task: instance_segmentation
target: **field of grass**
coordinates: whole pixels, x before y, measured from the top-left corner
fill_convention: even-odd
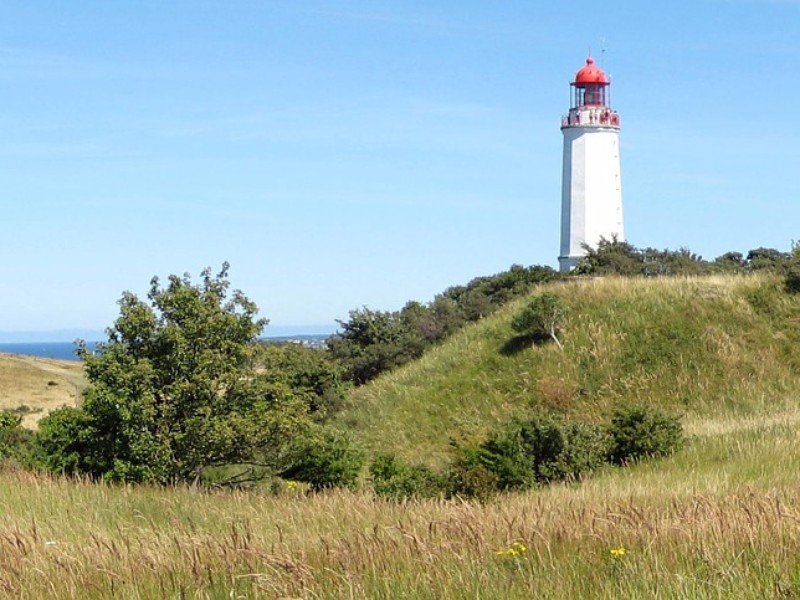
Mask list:
[[[109,486],[8,470],[0,472],[0,597],[157,598],[170,597],[365,598],[800,598],[800,356],[800,300],[783,295],[775,279],[759,277],[654,281],[582,281],[553,287],[572,307],[561,353],[552,343],[532,348],[514,341],[507,323],[520,303],[467,329],[420,360],[357,391],[339,424],[352,426],[368,447],[396,450],[407,457],[434,462],[445,457],[449,437],[476,435],[520,410],[545,407],[578,418],[597,419],[619,402],[640,400],[682,413],[688,437],[685,448],[670,458],[619,468],[608,467],[583,482],[500,496],[490,502],[427,500],[392,503],[364,491],[341,491],[312,495],[290,485],[279,495],[138,486]]]
[[[410,460],[440,464],[446,459],[450,440],[479,436],[515,414],[532,409],[552,411],[581,419],[599,420],[616,405],[633,402],[654,405],[691,418],[712,415],[765,415],[796,404],[800,392],[800,298],[786,295],[775,277],[706,277],[668,280],[615,279],[581,280],[547,286],[567,301],[570,311],[562,336],[563,352],[550,342],[532,348],[529,341],[515,339],[509,322],[526,300],[516,301],[496,314],[457,333],[451,340],[427,353],[420,359],[355,391],[337,422],[357,433],[368,448],[392,451]]]
[[[338,492],[309,496],[291,490],[278,497],[241,492],[202,493],[186,489],[113,487],[48,478],[12,471],[0,475],[0,594],[10,597],[153,598],[170,597],[415,598],[800,598],[800,444],[796,444],[800,410],[775,413],[771,418],[742,417],[696,419],[689,424],[693,435],[687,448],[675,457],[626,469],[610,469],[581,484],[556,486],[498,498],[490,503],[430,501],[395,503],[379,500],[366,493]],[[497,555],[515,544],[528,548],[516,556]]]
[[[63,405],[74,406],[86,385],[82,364],[76,361],[67,361],[6,354],[0,354],[0,409],[15,411],[23,417],[23,425],[34,428],[37,421],[51,410]]]

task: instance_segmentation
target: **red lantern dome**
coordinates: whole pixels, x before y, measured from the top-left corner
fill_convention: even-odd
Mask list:
[[[577,71],[573,85],[580,86],[584,86],[587,84],[608,84],[604,71],[595,65],[594,60],[590,55],[586,60],[586,65]]]

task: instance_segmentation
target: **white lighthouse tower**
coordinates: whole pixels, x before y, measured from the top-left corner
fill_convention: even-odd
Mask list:
[[[590,56],[585,66],[578,71],[571,85],[571,105],[568,115],[562,118],[561,130],[564,136],[561,228],[560,271],[569,271],[586,253],[582,245],[596,247],[601,238],[624,240],[619,143],[620,118],[610,105],[610,83],[602,69],[596,66]]]

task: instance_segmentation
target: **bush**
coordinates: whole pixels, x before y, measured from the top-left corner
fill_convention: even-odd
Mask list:
[[[370,467],[370,473],[374,490],[377,495],[398,499],[412,497],[423,498],[435,497],[442,494],[445,489],[443,478],[424,465],[408,465],[392,454],[381,454],[376,456]]]
[[[566,423],[538,417],[523,422],[515,421],[478,446],[462,448],[454,464],[452,478],[455,491],[459,493],[470,494],[470,487],[480,489],[475,482],[485,485],[488,480],[482,469],[492,475],[497,489],[505,490],[530,488],[539,483],[579,479],[602,465],[608,452],[608,438],[602,428],[582,423]]]
[[[788,269],[785,278],[785,287],[786,291],[792,294],[796,294],[800,293],[800,260],[796,263],[791,265]]]
[[[531,299],[521,311],[513,317],[511,323],[512,329],[521,335],[533,338],[534,340],[550,337],[560,348],[561,344],[557,336],[563,326],[566,313],[566,305],[562,299],[552,293],[543,293]]]
[[[467,462],[457,462],[448,473],[448,496],[462,495],[482,501],[486,501],[496,495],[501,488],[498,476],[487,468],[479,464],[471,464]]]
[[[683,430],[679,419],[668,415],[657,409],[645,407],[627,407],[619,409],[613,414],[608,431],[611,441],[609,460],[616,464],[624,464],[647,457],[665,456],[671,454],[680,448],[683,442]]]
[[[56,473],[85,473],[98,478],[104,473],[100,465],[106,461],[97,457],[96,452],[102,450],[104,444],[96,444],[97,433],[92,425],[90,416],[80,409],[71,407],[62,407],[52,411],[39,421],[36,437],[37,442],[42,451],[42,467]],[[112,452],[111,439],[102,439],[106,444],[106,452]]]
[[[0,461],[9,461],[25,467],[31,467],[34,460],[34,434],[21,426],[21,417],[8,411],[0,411]]]
[[[282,478],[309,483],[314,491],[334,487],[354,487],[364,463],[364,455],[361,449],[355,445],[348,434],[323,427],[314,434],[304,437],[297,442],[292,451],[294,457],[292,466],[281,473]]]

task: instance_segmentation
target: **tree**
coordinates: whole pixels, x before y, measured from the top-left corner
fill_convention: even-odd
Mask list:
[[[258,465],[276,474],[291,464],[289,445],[293,437],[303,434],[310,424],[306,403],[286,387],[254,369],[260,349],[257,339],[267,320],[257,318],[257,306],[239,291],[229,292],[227,262],[215,277],[206,269],[199,284],[193,284],[188,276],[170,276],[165,287],[154,277],[146,303],[128,291],[120,299],[120,316],[107,331],[108,339],[93,353],[79,340],[79,354],[85,361],[89,386],[80,409],[58,411],[41,421],[41,439],[50,467],[87,473],[115,480],[160,482],[197,481],[207,467],[236,464]]]
[[[417,339],[399,312],[379,311],[370,309],[366,308],[351,311],[347,321],[338,321],[342,328],[341,332],[328,339],[328,348],[331,356],[342,365],[347,379],[358,384],[363,384],[385,371],[403,364],[416,357],[421,353]]]
[[[748,269],[753,271],[762,270],[770,270],[775,271],[779,270],[785,266],[789,259],[790,255],[772,248],[765,248],[761,247],[749,251],[746,258]]]
[[[259,362],[260,371],[265,378],[277,385],[287,386],[297,395],[305,401],[312,416],[319,421],[327,420],[343,407],[346,385],[342,378],[341,366],[332,360],[324,349],[309,347],[293,343],[265,343]]]
[[[563,347],[557,336],[563,326],[566,313],[566,306],[562,299],[553,294],[546,292],[531,299],[522,310],[513,318],[511,323],[512,327],[517,333],[534,338],[550,337],[562,351]]]
[[[629,276],[642,274],[644,263],[642,252],[627,242],[619,241],[615,236],[611,241],[601,238],[596,249],[584,244],[583,250],[587,253],[580,261],[573,272],[577,274],[606,275],[613,274]]]

